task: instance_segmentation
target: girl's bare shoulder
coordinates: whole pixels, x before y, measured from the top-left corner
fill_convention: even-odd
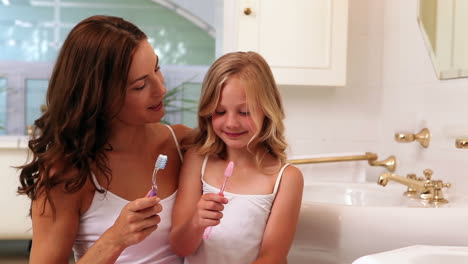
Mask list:
[[[296,167],[296,166],[289,164],[285,169],[283,173],[283,180],[284,180],[292,184],[303,187],[303,175],[299,168]]]

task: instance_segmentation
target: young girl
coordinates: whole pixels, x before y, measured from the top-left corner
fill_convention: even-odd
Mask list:
[[[223,55],[211,66],[204,80],[199,107],[198,129],[195,146],[187,152],[181,172],[178,195],[173,213],[173,224],[171,232],[171,246],[176,253],[182,256],[187,256],[184,263],[197,264],[224,263],[285,263],[294,235],[302,199],[303,179],[301,172],[295,167],[284,163],[286,159],[283,119],[284,115],[280,95],[271,71],[266,62],[260,55],[254,52],[238,52]],[[224,196],[218,195],[224,180],[224,173],[229,161],[234,161],[233,175],[229,178]],[[201,238],[207,227],[212,227],[211,236],[206,239]]]

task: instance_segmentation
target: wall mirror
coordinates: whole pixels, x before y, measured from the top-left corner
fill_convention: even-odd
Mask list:
[[[468,16],[466,15],[468,11],[468,1],[464,0],[419,0],[418,13],[418,22],[435,70],[437,77],[442,80],[455,78],[468,77]]]

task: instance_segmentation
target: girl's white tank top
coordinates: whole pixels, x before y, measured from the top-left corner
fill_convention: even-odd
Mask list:
[[[199,247],[195,253],[185,258],[185,264],[212,264],[210,263],[235,264],[252,263],[258,256],[265,228],[284,170],[290,164],[285,164],[280,170],[274,188],[273,193],[264,195],[244,195],[224,192],[224,196],[230,201],[224,206],[223,217],[220,224],[212,228],[209,239],[203,239]],[[219,189],[212,186],[205,182],[203,177],[208,159],[206,155],[202,165],[201,178],[203,189],[203,193],[219,193]]]

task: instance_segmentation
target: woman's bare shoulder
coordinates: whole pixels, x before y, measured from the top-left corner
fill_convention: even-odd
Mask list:
[[[204,155],[202,155],[197,151],[196,147],[189,147],[185,153],[185,155],[184,156],[191,159],[202,160],[204,159]]]
[[[182,124],[167,125],[162,123],[155,123],[150,126],[152,128],[153,132],[159,135],[165,134],[167,138],[172,138],[171,132],[168,128],[168,126],[170,127],[175,134],[176,137],[180,144],[181,143],[182,143],[189,138],[190,138],[193,133],[193,129]]]
[[[75,169],[70,169],[62,173],[63,169],[63,166],[57,165],[51,169],[49,174],[59,178],[59,183],[52,187],[47,193],[43,190],[38,193],[37,200],[41,202],[35,204],[42,204],[44,210],[44,206],[58,209],[62,208],[68,211],[75,211],[81,213],[87,210],[93,197],[95,188],[93,183],[87,178],[82,186],[76,189],[72,189],[73,182],[78,182],[78,171]],[[42,174],[41,178],[47,177]]]
[[[193,140],[192,141],[194,129],[193,131],[193,129],[182,124],[174,124],[176,125],[171,125],[171,127],[174,131],[176,135],[177,138],[181,144],[191,144]]]

